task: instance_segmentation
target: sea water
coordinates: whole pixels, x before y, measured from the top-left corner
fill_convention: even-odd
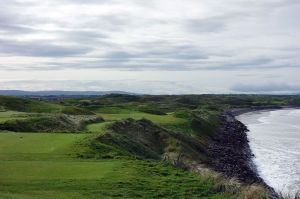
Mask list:
[[[243,114],[237,117],[237,119],[246,125],[249,129],[248,136],[250,147],[255,156],[253,160],[256,165],[259,174],[269,186],[273,187],[276,191],[286,193],[294,194],[295,192],[300,190],[300,109],[280,109],[282,110],[262,111],[252,112]]]

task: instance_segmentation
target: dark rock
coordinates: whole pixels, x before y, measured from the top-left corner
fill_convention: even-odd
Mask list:
[[[257,174],[255,168],[251,162],[252,154],[249,146],[246,132],[248,131],[246,126],[241,123],[234,118],[231,114],[226,114],[220,117],[220,132],[215,135],[208,143],[208,152],[210,159],[209,165],[217,171],[222,173],[229,177],[234,177],[245,183],[251,184],[254,183],[263,183],[263,181]]]

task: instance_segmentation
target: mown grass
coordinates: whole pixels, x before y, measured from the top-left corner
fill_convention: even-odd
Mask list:
[[[93,133],[97,133],[101,134],[105,132],[106,131],[106,127],[114,122],[101,122],[99,123],[95,123],[87,125],[86,128],[87,131]]]
[[[66,158],[73,152],[75,144],[89,135],[84,134],[74,134],[44,133],[11,133],[0,133],[0,160],[24,160],[28,159],[32,160],[45,159],[50,159],[59,157]]]
[[[122,162],[114,161],[89,161],[67,160],[55,160],[57,161],[47,160],[42,161],[38,160],[34,161],[22,160],[24,161],[1,161],[0,168],[0,183],[11,183],[28,181],[37,180],[79,180],[100,179],[104,177],[107,172],[111,172],[115,166],[119,166]]]

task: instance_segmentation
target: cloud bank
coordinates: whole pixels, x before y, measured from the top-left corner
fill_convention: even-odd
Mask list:
[[[250,93],[269,94],[300,94],[300,85],[283,83],[277,83],[257,84],[241,84],[243,83],[235,85],[231,88],[232,91],[240,93]]]
[[[257,74],[257,78],[251,79],[255,81],[266,81],[259,75],[266,76],[276,70],[280,75],[292,71],[300,72],[300,19],[300,0],[262,0],[258,1],[250,0],[225,0],[221,2],[205,0],[175,0],[171,1],[163,0],[151,0],[147,1],[131,0],[53,0],[49,1],[29,0],[0,1],[0,79],[4,79],[9,70],[18,75],[25,71],[31,71],[35,74],[39,72],[49,71],[49,79],[56,77],[51,75],[50,71],[81,70],[90,70],[92,75],[97,70],[124,71],[157,71],[157,76],[164,71],[203,71],[209,75],[209,71],[237,71],[245,73]],[[231,78],[237,80],[230,86],[224,81],[219,82],[219,90],[226,92],[232,90],[244,92],[242,88],[231,86],[244,80],[240,77],[235,77],[233,73]],[[43,80],[37,75],[29,75],[22,78],[11,78],[15,80]],[[289,82],[289,74],[279,80]],[[115,81],[120,81],[124,77],[113,77]],[[211,85],[216,77],[211,76]],[[198,85],[203,85],[199,77]],[[147,79],[137,81],[147,82]],[[298,79],[294,84],[300,83]],[[205,82],[209,88],[210,83]],[[276,77],[271,80],[276,82]],[[178,81],[173,78],[172,82]],[[194,83],[189,82],[186,86]],[[161,79],[157,81],[166,81]]]
[[[299,56],[295,56],[300,51],[299,44],[300,40],[297,36],[299,32],[299,13],[300,5],[299,1],[291,0],[267,0],[257,1],[247,0],[242,2],[238,0],[225,0],[221,2],[203,1],[192,0],[187,2],[183,0],[168,1],[154,0],[143,2],[135,0],[122,1],[118,0],[104,0],[100,1],[88,0],[57,0],[49,1],[27,0],[13,0],[0,3],[1,8],[0,19],[0,56],[7,58],[0,63],[8,69],[31,70],[46,70],[72,68],[101,68],[135,70],[213,70],[260,69],[292,67],[299,67]],[[39,57],[35,61],[26,65],[13,62],[20,57]]]

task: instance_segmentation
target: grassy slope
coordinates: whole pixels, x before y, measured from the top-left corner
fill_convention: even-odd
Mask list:
[[[82,160],[74,158],[70,156],[74,151],[74,144],[90,135],[87,134],[40,134],[36,133],[32,134],[28,133],[24,134],[18,133],[0,133],[0,198],[10,198],[14,199],[23,198],[104,198],[141,198],[142,196],[146,198],[179,198],[185,196],[191,198],[231,198],[221,194],[216,194],[213,190],[213,182],[208,179],[200,177],[194,174],[177,169],[160,162],[147,162],[143,161],[122,159],[116,160]]]
[[[0,109],[1,111],[6,110],[31,113],[63,113],[71,115],[92,115],[93,113],[83,108],[72,106],[65,106],[58,103],[51,103],[43,101],[19,98],[16,97],[0,96]]]
[[[45,113],[60,112],[63,108],[64,107],[58,104],[54,104],[41,101],[25,99],[14,97],[12,97],[0,96],[0,106],[6,108],[4,109],[10,110],[24,112],[30,112]]]

